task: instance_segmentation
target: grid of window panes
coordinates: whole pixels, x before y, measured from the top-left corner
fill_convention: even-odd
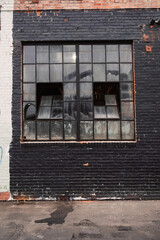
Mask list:
[[[134,123],[133,78],[132,63],[132,44],[53,44],[45,45],[23,45],[23,139],[30,141],[60,141],[64,140],[69,141],[126,141],[134,140],[134,134],[135,130]]]

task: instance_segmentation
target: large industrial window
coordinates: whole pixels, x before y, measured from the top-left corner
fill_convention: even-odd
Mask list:
[[[51,44],[23,45],[23,99],[22,103],[23,107],[23,120],[22,135],[23,141],[104,141],[133,141],[135,137],[133,80],[132,61],[132,44]]]

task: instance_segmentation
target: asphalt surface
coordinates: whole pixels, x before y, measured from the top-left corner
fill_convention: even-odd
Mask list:
[[[60,202],[48,201],[44,202],[38,201],[40,202],[0,202],[0,240],[123,240],[160,240],[160,201],[86,201]]]

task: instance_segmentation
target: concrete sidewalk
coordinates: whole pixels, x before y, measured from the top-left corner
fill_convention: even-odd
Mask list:
[[[96,201],[80,202],[59,202],[48,201],[44,202],[27,202],[23,203],[13,202],[0,202],[0,240],[79,240],[124,240],[160,240],[160,201],[105,201],[101,202]]]

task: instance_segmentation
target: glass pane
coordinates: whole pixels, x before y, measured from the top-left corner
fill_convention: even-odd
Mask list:
[[[61,107],[52,107],[51,112],[51,119],[62,119],[63,117],[63,113],[62,115],[63,111],[63,108]]]
[[[80,64],[80,81],[92,81],[92,68],[91,64]]]
[[[120,121],[108,121],[108,139],[111,140],[119,140],[120,138]]]
[[[131,45],[120,45],[120,62],[132,62],[132,49]]]
[[[36,118],[36,102],[31,102],[27,103],[29,102],[24,102],[24,119],[27,120],[35,120]]]
[[[133,87],[132,83],[121,83],[121,100],[132,100],[133,98]]]
[[[51,140],[62,140],[63,138],[63,122],[61,121],[52,121],[51,124]]]
[[[76,64],[64,64],[64,81],[76,81]]]
[[[80,139],[83,140],[88,140],[93,139],[93,122],[91,121],[81,121],[80,124]]]
[[[48,63],[49,61],[49,57],[48,46],[37,46],[37,63]]]
[[[120,64],[120,81],[133,81],[132,70],[132,64]]]
[[[64,62],[67,63],[73,63],[71,62],[75,63],[76,61],[76,57],[75,46],[73,45],[64,45]]]
[[[23,100],[26,101],[35,101],[36,100],[35,97],[35,84],[23,84]]]
[[[80,112],[80,119],[83,120],[89,120],[93,119],[93,103],[87,102],[81,102],[80,105],[80,109],[81,107]]]
[[[49,140],[49,122],[47,121],[37,121],[37,140]]]
[[[116,96],[117,95],[105,95],[105,104],[106,106],[111,105],[117,105]]]
[[[41,99],[40,106],[51,106],[52,104],[52,96],[42,96]]]
[[[23,63],[35,63],[35,46],[24,46],[23,49]]]
[[[77,137],[76,132],[76,123],[77,125],[76,121],[65,121],[64,124],[64,130],[65,140],[76,140]]]
[[[106,111],[106,110],[105,106],[94,106],[94,118],[97,119],[103,119],[101,118],[106,119],[107,118]]]
[[[107,81],[110,82],[118,82],[119,80],[119,65],[117,64],[107,64]]]
[[[122,115],[122,120],[133,120],[133,102],[121,102],[121,106],[122,110],[121,109]]]
[[[50,65],[50,81],[53,82],[62,82],[62,64],[53,64],[55,65]]]
[[[65,102],[64,105],[64,119],[67,120],[75,120],[77,118],[76,103],[70,102]]]
[[[116,119],[120,117],[118,112],[118,108],[114,106],[115,107],[106,107],[107,111],[107,118],[110,119]]]
[[[128,139],[126,140],[134,140],[134,122],[132,121],[122,121],[122,139],[124,140]]]
[[[55,46],[50,46],[50,62],[53,63],[62,63],[62,46],[60,45],[53,45]]]
[[[85,62],[91,62],[91,45],[79,45],[79,61],[84,63]]]
[[[105,45],[93,45],[93,62],[105,62]]]
[[[52,105],[55,107],[62,107],[63,105],[63,100],[62,96],[58,95],[54,95],[56,96],[53,96],[53,101]]]
[[[39,65],[38,63],[37,68],[37,81],[40,82],[49,82],[49,66],[50,65],[46,64],[41,65],[43,64]]]
[[[35,122],[33,121],[27,121],[29,122],[25,121],[24,124],[24,137],[23,135],[24,139],[29,140],[35,140],[36,139],[35,132],[36,134],[35,127]]]
[[[106,141],[107,137],[107,134],[106,121],[95,121],[94,124],[94,139],[98,139],[97,140],[101,139],[105,139]]]
[[[96,82],[104,82],[105,80],[105,64],[93,64],[93,81]]]
[[[23,72],[23,81],[26,82],[35,82],[35,65],[24,65]]]
[[[92,100],[92,83],[80,83],[80,100],[87,101],[88,100]]]
[[[118,52],[118,45],[106,45],[106,56],[107,62],[118,62],[119,61]]]
[[[39,108],[38,119],[50,119],[51,107],[41,107]]]
[[[64,99],[70,101],[71,100],[75,100],[76,98],[76,83],[64,83]]]

